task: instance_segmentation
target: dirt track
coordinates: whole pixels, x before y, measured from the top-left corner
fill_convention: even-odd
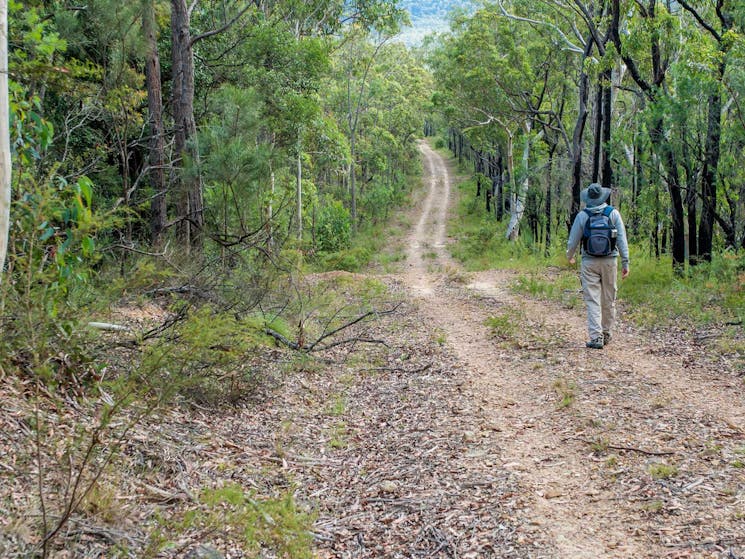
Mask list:
[[[337,345],[306,361],[290,350],[268,348],[250,364],[264,374],[249,398],[221,408],[173,408],[139,425],[120,461],[101,483],[118,499],[115,530],[100,518],[81,516],[51,557],[112,557],[115,545],[143,549],[151,534],[154,510],[176,521],[200,506],[193,496],[204,488],[238,483],[258,499],[292,494],[300,510],[313,512],[313,554],[321,559],[482,559],[685,558],[745,559],[745,399],[741,374],[709,345],[716,337],[667,332],[640,332],[624,321],[612,344],[601,352],[585,349],[584,310],[518,295],[511,289],[518,273],[499,270],[467,275],[448,256],[447,219],[454,200],[454,179],[446,160],[422,143],[427,189],[415,209],[414,227],[405,242],[407,257],[396,274],[334,272],[306,278],[309,292],[320,289],[332,293],[332,317],[362,307],[393,310],[342,333],[355,342]],[[196,529],[171,535],[180,545],[158,556],[177,558],[201,544],[212,546],[228,558],[246,557],[239,532],[229,527],[221,531]],[[3,456],[19,455],[29,444],[21,427],[24,407],[18,388],[10,386],[0,394]],[[13,475],[0,502],[0,513],[12,506],[17,518],[33,522],[34,477]],[[33,532],[19,520],[18,528],[0,534],[0,557],[30,557],[34,548]]]
[[[426,328],[438,328],[463,369],[473,407],[498,433],[500,468],[515,474],[524,503],[521,510],[532,537],[549,541],[548,555],[563,558],[640,557],[745,557],[745,470],[742,463],[745,446],[745,403],[741,378],[705,358],[702,348],[668,345],[664,336],[643,335],[623,325],[610,346],[601,352],[586,350],[583,308],[568,310],[555,303],[535,301],[516,296],[508,289],[514,274],[496,271],[467,275],[466,290],[445,281],[455,267],[446,254],[446,224],[453,186],[450,170],[441,156],[425,144],[421,144],[429,190],[409,243],[408,261],[402,280],[416,300]],[[514,317],[515,338],[505,343],[493,337],[484,322],[491,316]]]

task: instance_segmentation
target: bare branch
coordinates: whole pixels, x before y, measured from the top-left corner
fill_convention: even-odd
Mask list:
[[[511,14],[506,10],[503,4],[503,0],[499,0],[498,4],[503,15],[508,18],[517,21],[529,23],[535,25],[539,25],[548,27],[556,31],[565,43],[571,52],[579,53],[583,53],[584,49],[574,44],[559,27],[551,23],[522,17]]]
[[[692,7],[687,1],[683,0],[678,0],[678,3],[697,20],[700,25],[705,29],[714,37],[717,42],[721,42],[722,38],[720,34],[707,22],[705,21],[695,8]]]
[[[216,29],[205,32],[192,38],[190,42],[190,46],[194,47],[194,44],[203,39],[216,35],[225,31],[229,28],[243,16],[247,11],[253,7],[253,3],[249,3],[235,16],[221,27]]]

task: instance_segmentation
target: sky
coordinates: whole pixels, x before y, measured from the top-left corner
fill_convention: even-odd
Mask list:
[[[400,5],[409,11],[411,15],[412,28],[404,28],[400,39],[408,45],[418,45],[428,33],[447,31],[449,25],[448,14],[451,9],[458,7],[473,7],[473,0],[401,0]]]

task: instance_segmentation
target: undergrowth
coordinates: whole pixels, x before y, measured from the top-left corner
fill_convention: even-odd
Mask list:
[[[362,222],[355,234],[351,236],[347,245],[331,250],[319,250],[308,259],[307,268],[309,272],[322,272],[339,270],[350,272],[358,272],[367,268],[378,268],[385,272],[391,271],[406,258],[404,247],[395,240],[402,238],[411,225],[406,214],[411,206],[412,195],[421,188],[422,176],[410,176],[406,183],[414,186],[397,194],[396,208],[381,219]]]
[[[631,237],[631,275],[625,280],[619,279],[619,299],[627,317],[643,327],[672,326],[694,328],[713,325],[738,327],[745,321],[745,255],[727,252],[716,255],[711,263],[690,267],[683,276],[674,275],[670,257],[654,258],[636,244]],[[539,243],[532,245],[525,241],[510,242],[505,237],[507,218],[501,223],[485,211],[483,198],[475,198],[476,186],[474,180],[467,180],[459,185],[460,198],[456,215],[450,222],[450,233],[457,240],[451,247],[452,254],[467,270],[510,269],[519,272],[513,287],[519,293],[561,302],[566,307],[573,308],[582,305],[578,266],[570,266],[565,257],[567,231],[561,231],[546,254],[545,246]],[[745,341],[737,338],[739,334],[733,330],[725,343],[727,350],[745,355]]]

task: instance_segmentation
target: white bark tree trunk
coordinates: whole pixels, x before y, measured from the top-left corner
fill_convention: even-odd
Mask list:
[[[519,226],[525,211],[525,207],[530,183],[529,171],[530,173],[530,157],[531,145],[533,138],[531,138],[532,125],[532,121],[528,120],[523,125],[525,137],[522,160],[522,164],[524,177],[519,189],[511,193],[511,201],[510,208],[511,218],[507,230],[506,237],[513,241],[517,239],[519,235]],[[538,140],[543,137],[544,132],[542,130],[537,137]]]
[[[525,210],[525,203],[529,187],[529,168],[530,146],[531,141],[530,132],[532,128],[532,122],[526,121],[524,125],[525,141],[523,151],[522,164],[524,177],[519,189],[511,191],[510,210],[511,218],[507,228],[506,237],[510,240],[517,240],[519,233],[519,225]]]
[[[8,245],[10,208],[11,200],[11,163],[9,125],[8,65],[8,0],[0,0],[0,283],[2,279]]]

